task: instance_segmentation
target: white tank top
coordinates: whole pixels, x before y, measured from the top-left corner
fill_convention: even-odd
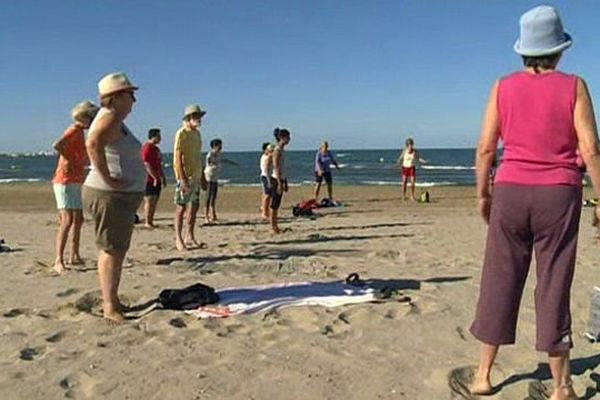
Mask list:
[[[404,151],[403,162],[402,166],[405,168],[410,168],[415,166],[415,157],[416,151],[415,153],[414,149],[412,153],[408,153],[407,151]]]
[[[114,178],[122,178],[128,185],[118,191],[133,192],[143,192],[145,188],[145,178],[146,174],[141,154],[141,144],[135,137],[125,124],[122,124],[122,134],[116,142],[105,145],[105,155],[110,176]],[[107,191],[114,191],[116,190],[107,184],[92,163],[90,171],[84,183],[85,186]],[[93,132],[95,128],[95,122],[100,120],[103,114],[113,112],[103,107],[98,113],[94,121],[90,127],[89,132]]]
[[[270,160],[271,156],[263,153],[260,159],[260,168],[261,176],[269,177],[270,175]]]

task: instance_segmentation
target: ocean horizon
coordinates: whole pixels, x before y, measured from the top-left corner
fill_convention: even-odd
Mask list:
[[[334,184],[349,185],[397,185],[401,184],[399,168],[395,164],[401,149],[372,149],[366,150],[348,149],[346,150],[332,150],[340,166],[340,172],[333,170]],[[428,163],[417,166],[417,186],[422,187],[447,186],[470,186],[475,184],[475,148],[420,148],[420,154]],[[58,155],[44,151],[35,153],[8,153],[0,154],[0,184],[21,183],[49,182],[53,177]],[[259,167],[260,151],[232,151],[223,153],[223,156],[238,164],[238,166],[224,164],[221,170],[219,182],[224,185],[239,186],[259,186]],[[287,158],[289,174],[288,178],[291,185],[308,185],[314,183],[314,161],[316,150],[287,150]],[[163,163],[168,182],[172,183],[174,179],[172,168],[172,153],[163,153]]]

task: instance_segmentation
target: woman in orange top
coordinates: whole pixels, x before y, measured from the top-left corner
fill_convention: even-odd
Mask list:
[[[74,123],[67,128],[62,136],[52,145],[59,155],[57,168],[52,182],[58,209],[60,222],[56,238],[56,257],[54,267],[55,271],[60,274],[65,271],[65,265],[63,255],[69,232],[72,231],[72,244],[70,258],[70,264],[81,264],[82,262],[79,252],[79,247],[81,228],[83,222],[81,192],[81,186],[85,178],[85,167],[89,164],[85,146],[84,130],[89,127],[98,110],[97,106],[89,101],[85,101],[76,105],[71,112]]]

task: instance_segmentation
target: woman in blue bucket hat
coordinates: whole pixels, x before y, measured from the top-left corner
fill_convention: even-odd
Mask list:
[[[547,353],[554,384],[550,400],[577,399],[571,379],[570,363],[571,335],[570,290],[574,272],[582,192],[581,175],[576,162],[578,147],[589,171],[595,191],[600,196],[600,158],[594,113],[588,90],[582,78],[555,70],[564,50],[571,46],[572,38],[564,31],[558,11],[549,6],[539,6],[523,14],[520,20],[520,35],[513,49],[523,58],[524,69],[501,78],[493,86],[486,110],[477,153],[476,169],[478,209],[488,228],[479,299],[470,332],[481,342],[480,363],[470,390],[475,395],[491,394],[496,391],[490,382],[490,373],[500,345],[514,344],[519,307],[533,252],[536,257],[536,279],[535,297],[536,319],[536,350]],[[492,196],[488,178],[499,140],[504,144],[503,161],[496,174]]]

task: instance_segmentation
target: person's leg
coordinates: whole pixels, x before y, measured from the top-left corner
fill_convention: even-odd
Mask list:
[[[534,199],[537,206],[534,210],[532,221],[535,238],[534,245],[537,264],[537,279],[535,293],[537,335],[536,350],[548,352],[550,367],[555,384],[555,388],[551,399],[556,400],[576,398],[571,384],[569,351],[572,346],[571,333],[570,292],[574,274],[579,224],[581,212],[581,188],[566,186],[542,187],[537,188]]]
[[[83,224],[84,219],[82,210],[73,210],[72,213],[73,217],[72,234],[72,244],[70,258],[70,264],[76,265],[78,264],[82,264],[83,262],[79,252],[80,246],[81,229]]]
[[[574,400],[578,398],[573,388],[571,379],[570,356],[570,351],[568,350],[563,351],[549,352],[548,356],[551,373],[554,381],[554,390],[550,400]]]
[[[314,195],[314,199],[318,201],[318,199],[322,182],[322,180],[317,179],[315,186]]]
[[[474,320],[470,328],[471,333],[482,343],[479,366],[472,388],[473,393],[483,394],[491,391],[490,373],[499,345],[515,343],[517,319],[520,303],[532,256],[533,238],[529,225],[529,199],[527,187],[522,188],[517,185],[501,185],[497,189],[491,211],[486,242],[484,262],[481,279],[480,292]]]
[[[73,216],[71,211],[63,209],[59,210],[60,220],[59,226],[57,232],[55,244],[56,256],[54,265],[54,269],[57,273],[61,274],[65,271],[64,256],[64,251],[68,237],[69,231],[73,223]]]
[[[211,204],[213,195],[213,187],[212,182],[208,182],[207,184],[208,184],[206,200],[204,216],[205,218],[205,223],[208,223],[207,224],[211,222],[210,215]]]
[[[187,228],[185,238],[185,244],[190,245],[199,246],[199,244],[196,240],[194,231],[198,212],[200,207],[200,200],[196,201],[192,201],[189,209],[187,221]]]
[[[98,258],[98,270],[100,286],[103,300],[103,314],[105,318],[118,323],[124,321],[124,317],[122,313],[118,296],[118,290],[122,268],[124,254],[110,254],[104,251],[100,251]]]
[[[330,200],[333,201],[332,188],[332,180],[333,179],[329,178],[326,183],[327,183],[327,187],[328,195]]]
[[[492,367],[497,355],[500,346],[482,343],[480,347],[480,360],[477,372],[470,390],[472,394],[477,395],[488,394],[492,392],[493,390],[490,379]]]
[[[265,219],[269,219],[270,211],[269,206],[269,202],[270,196],[266,194],[262,193],[261,204],[261,209],[262,217]]]
[[[216,201],[218,193],[218,182],[214,182],[214,185],[213,196],[211,199],[211,204],[212,212],[211,217],[213,222],[215,222],[219,219],[217,219],[216,210]]]
[[[415,177],[414,175],[410,177],[411,189],[411,199],[414,203],[417,199],[416,198],[416,175]]]
[[[150,208],[148,217],[149,219],[149,223],[151,227],[155,227],[154,223],[154,219],[156,211],[159,198],[159,195],[155,195],[150,197]]]
[[[144,218],[145,224],[144,226],[148,228],[153,228],[153,227],[150,221],[150,208],[151,196],[145,194],[144,199],[144,207],[143,205],[144,211]]]
[[[406,201],[407,199],[406,195],[407,189],[408,177],[404,175],[402,175],[403,193],[403,201]]]
[[[277,192],[277,182],[274,178],[271,181],[271,186],[273,189],[273,195],[272,193],[270,208],[271,208],[270,219],[271,228],[273,233],[276,234],[282,233],[278,226],[278,209],[279,209],[282,197],[282,193]]]
[[[184,203],[183,205],[177,204],[176,207],[174,224],[175,226],[175,239],[176,247],[179,251],[183,251],[187,250],[185,243],[182,236],[183,224],[184,215],[186,210],[186,206]]]

